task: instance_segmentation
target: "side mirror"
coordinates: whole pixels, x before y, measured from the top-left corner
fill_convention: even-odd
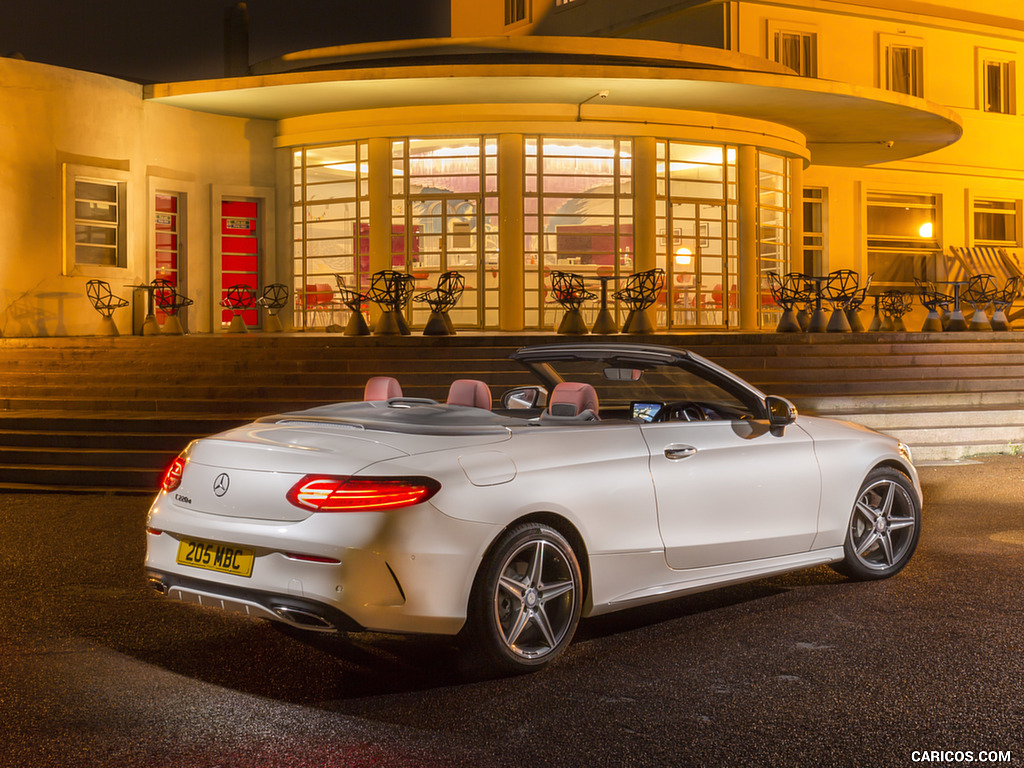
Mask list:
[[[768,396],[765,400],[765,404],[768,414],[768,420],[773,434],[777,432],[780,434],[784,431],[785,427],[795,422],[797,415],[797,409],[791,402],[784,398],[776,396]]]
[[[547,390],[540,386],[523,386],[506,391],[501,397],[501,408],[511,410],[523,410],[544,407],[547,402]]]

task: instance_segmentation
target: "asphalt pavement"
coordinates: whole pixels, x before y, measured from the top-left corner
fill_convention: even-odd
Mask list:
[[[980,765],[1024,766],[1024,459],[1003,455],[972,464],[921,468],[926,499],[922,538],[916,557],[899,576],[880,583],[851,583],[824,567],[585,621],[567,653],[550,668],[534,675],[502,679],[481,677],[467,667],[454,644],[444,639],[362,635],[302,640],[259,622],[165,601],[145,587],[143,529],[149,500],[139,496],[0,494],[0,766],[7,768],[62,766],[156,767],[345,766],[599,767],[640,766],[874,767]]]

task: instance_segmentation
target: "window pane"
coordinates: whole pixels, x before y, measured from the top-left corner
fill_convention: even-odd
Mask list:
[[[874,274],[874,280],[883,285],[912,283],[915,277],[925,279],[927,263],[942,251],[937,238],[938,228],[937,196],[893,193],[869,193],[867,211],[868,271]]]
[[[117,199],[117,185],[113,183],[94,182],[78,180],[75,183],[75,190],[76,198],[80,200],[100,201],[110,203],[116,203]]]
[[[1017,202],[1009,200],[975,200],[974,205],[974,239],[978,242],[987,242],[1013,246],[1017,245]]]

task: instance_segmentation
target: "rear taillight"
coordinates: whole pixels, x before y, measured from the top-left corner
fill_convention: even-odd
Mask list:
[[[186,461],[183,457],[179,456],[172,463],[165,472],[161,483],[163,490],[168,492],[176,489],[180,486]]]
[[[287,495],[288,501],[298,507],[320,512],[355,512],[392,510],[414,505],[427,500],[440,490],[440,484],[431,478],[421,477],[364,477],[307,475],[290,489]]]

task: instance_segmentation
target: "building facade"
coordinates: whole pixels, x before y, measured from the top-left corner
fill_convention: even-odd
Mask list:
[[[17,146],[0,178],[1,220],[12,241],[0,262],[4,336],[92,333],[98,319],[85,297],[85,281],[97,276],[121,291],[164,276],[195,300],[186,323],[193,332],[217,332],[228,325],[220,300],[229,285],[287,283],[293,294],[284,316],[298,329],[319,329],[345,322],[339,287],[365,288],[372,274],[385,268],[411,272],[424,290],[446,269],[463,272],[468,287],[452,317],[458,327],[499,331],[554,328],[559,312],[548,290],[551,269],[616,278],[658,266],[667,272],[666,292],[650,316],[660,330],[773,328],[777,312],[766,291],[767,272],[856,270],[879,286],[909,286],[915,277],[942,278],[948,245],[1021,246],[1024,156],[1012,141],[1023,126],[1017,108],[1016,62],[1024,50],[1024,25],[1011,2],[791,2],[614,0],[452,0],[450,38],[376,43],[299,52],[253,66],[247,76],[146,86],[26,62],[0,59],[5,146]],[[122,333],[138,329],[139,308],[114,317]],[[414,327],[425,322],[428,308],[414,302],[408,310]]]

